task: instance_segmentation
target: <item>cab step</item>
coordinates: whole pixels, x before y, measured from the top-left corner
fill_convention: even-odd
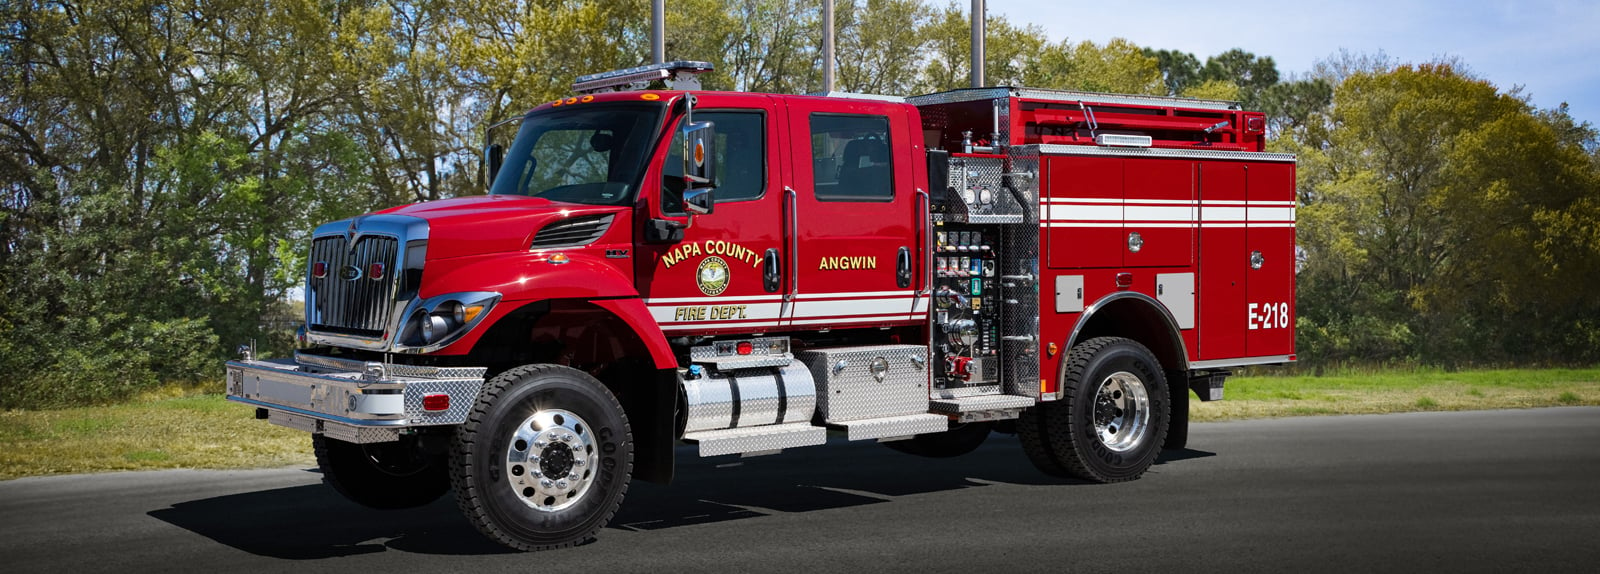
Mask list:
[[[878,439],[882,441],[903,439],[922,434],[942,432],[949,430],[950,417],[940,414],[914,414],[900,416],[833,422],[829,426],[844,430],[851,441],[873,439]]]
[[[983,395],[944,399],[935,399],[930,402],[930,410],[936,413],[943,413],[957,417],[960,422],[975,422],[1012,419],[1019,417],[1022,410],[1033,406],[1039,401],[1032,397],[998,394],[1000,395]]]
[[[723,429],[686,433],[682,438],[685,442],[698,443],[700,457],[704,457],[731,454],[770,453],[789,448],[820,445],[827,441],[827,429],[803,422],[793,423],[743,428]]]

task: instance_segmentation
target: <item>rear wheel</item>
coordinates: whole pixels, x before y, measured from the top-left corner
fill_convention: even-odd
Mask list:
[[[973,423],[952,423],[948,431],[918,435],[913,438],[882,443],[889,448],[901,452],[918,456],[933,458],[949,458],[964,455],[975,450],[985,442],[994,425],[989,422],[977,422]]]
[[[468,518],[484,535],[511,548],[536,550],[565,547],[589,541],[614,515],[628,487],[632,465],[632,441],[628,422],[617,399],[599,381],[580,371],[556,365],[531,365],[508,370],[488,382],[467,422],[459,428],[452,446],[452,478],[459,505]]]
[[[1165,440],[1169,417],[1167,382],[1157,360],[1145,346],[1126,338],[1104,337],[1088,340],[1074,347],[1068,356],[1067,372],[1061,386],[1061,401],[1042,403],[1027,411],[1018,423],[1019,435],[1030,460],[1044,472],[1099,482],[1117,482],[1137,479],[1155,461]]]
[[[402,509],[425,505],[437,499],[450,489],[450,481],[443,457],[427,455],[417,443],[415,435],[402,437],[402,441],[370,444],[353,444],[314,433],[313,449],[325,483],[347,498],[361,505],[377,509]]]

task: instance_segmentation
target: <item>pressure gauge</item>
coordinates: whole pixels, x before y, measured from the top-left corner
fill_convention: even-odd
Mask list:
[[[989,188],[985,186],[980,189],[978,200],[980,204],[992,204],[995,200],[993,191]]]
[[[971,204],[976,203],[977,199],[977,195],[976,191],[972,188],[968,188],[963,191],[963,198],[966,203]]]

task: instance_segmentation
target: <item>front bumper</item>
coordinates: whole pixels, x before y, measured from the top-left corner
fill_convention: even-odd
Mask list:
[[[483,385],[484,367],[437,367],[358,361],[297,352],[294,359],[270,360],[236,360],[227,362],[227,399],[267,409],[269,422],[352,442],[367,443],[397,440],[401,432],[407,428],[459,424],[465,421]],[[448,407],[437,411],[424,408],[425,398],[432,396],[435,409],[440,401],[437,395],[448,396]]]

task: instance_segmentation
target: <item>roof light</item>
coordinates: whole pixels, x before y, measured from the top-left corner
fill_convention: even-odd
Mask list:
[[[1118,147],[1151,147],[1153,143],[1153,138],[1149,136],[1128,135],[1116,134],[1097,134],[1094,138],[1096,145]]]
[[[645,84],[658,80],[667,81],[673,89],[686,90],[700,90],[700,83],[696,75],[714,70],[712,63],[700,61],[674,61],[660,64],[617,70],[602,73],[579,76],[572,85],[572,91],[580,93],[589,93],[635,89],[634,84]]]

